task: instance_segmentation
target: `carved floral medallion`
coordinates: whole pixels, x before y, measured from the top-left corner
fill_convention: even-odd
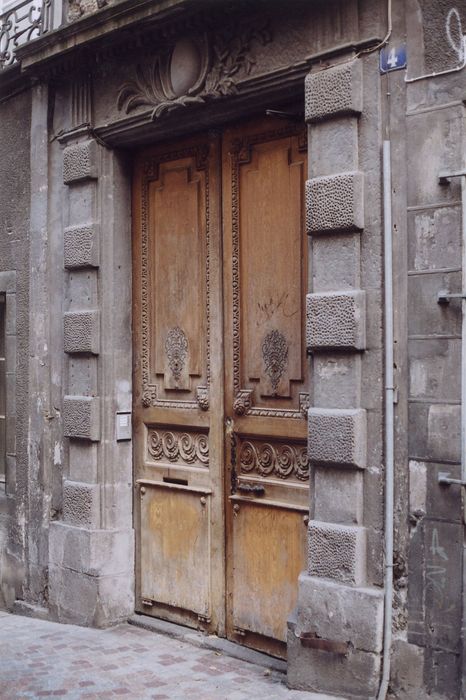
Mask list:
[[[165,350],[169,365],[171,371],[175,381],[179,381],[183,370],[188,353],[188,341],[184,332],[180,327],[174,327],[168,332],[165,343]]]
[[[288,355],[288,344],[284,335],[275,328],[265,336],[262,343],[262,354],[265,371],[270,380],[274,394],[277,393],[278,387],[286,366]]]

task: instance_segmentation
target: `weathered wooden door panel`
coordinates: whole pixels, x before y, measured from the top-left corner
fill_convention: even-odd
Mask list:
[[[260,503],[251,502],[244,498],[232,498],[234,511],[232,537],[233,562],[232,571],[232,587],[234,592],[233,619],[233,631],[240,636],[246,631],[262,635],[282,642],[286,642],[286,619],[297,603],[297,579],[302,570],[306,555],[306,529],[303,525],[303,512],[291,510],[279,503],[261,501]]]
[[[141,598],[146,601],[154,601],[158,604],[188,610],[208,620],[211,616],[210,588],[211,584],[210,519],[210,493],[205,489],[190,489],[181,485],[144,481],[140,482],[143,495],[141,502],[141,561],[145,563],[141,568]]]
[[[225,346],[225,409],[228,425],[226,445],[227,487],[227,630],[232,638],[278,655],[285,655],[286,621],[295,604],[297,575],[306,567],[306,533],[309,469],[306,445],[306,412],[308,405],[304,328],[307,275],[307,243],[304,224],[304,183],[306,176],[306,141],[302,129],[297,125],[268,121],[226,131],[223,141],[224,292]]]
[[[307,276],[303,197],[306,173],[305,138],[300,126],[269,120],[208,137],[200,136],[172,147],[160,146],[140,155],[136,163],[134,185],[134,405],[135,515],[137,535],[137,606],[140,611],[217,633],[278,655],[284,654],[287,617],[295,605],[298,575],[305,567],[309,468],[306,448],[307,368],[303,335]]]
[[[134,296],[134,425],[135,513],[137,536],[137,610],[207,630],[224,632],[223,417],[223,377],[220,200],[220,153],[218,136],[210,138],[202,136],[171,146],[163,145],[142,153],[135,163],[133,212]]]

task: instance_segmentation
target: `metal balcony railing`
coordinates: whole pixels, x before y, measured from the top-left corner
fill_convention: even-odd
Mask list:
[[[0,14],[0,71],[12,66],[16,60],[16,52],[17,48],[51,30],[57,26],[57,19],[55,15],[61,0],[21,0],[12,4]]]

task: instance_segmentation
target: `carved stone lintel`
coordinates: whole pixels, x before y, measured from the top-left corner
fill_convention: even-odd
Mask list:
[[[241,73],[249,75],[255,62],[252,50],[253,43],[264,45],[272,40],[267,21],[260,26],[251,26],[247,24],[235,31],[227,28],[211,37],[206,36],[181,38],[169,49],[163,47],[156,56],[153,64],[148,70],[138,65],[135,78],[125,83],[120,87],[117,102],[118,109],[128,113],[140,106],[153,107],[152,118],[154,119],[178,107],[185,107],[192,104],[201,104],[212,99],[217,99],[236,92],[238,79]],[[178,60],[182,56],[188,66],[186,74],[179,74]]]
[[[201,410],[206,411],[209,409],[209,401],[208,388],[205,386],[198,386],[196,389],[196,399],[199,406]]]
[[[233,407],[235,414],[240,416],[248,413],[252,406],[252,390],[240,390],[237,394],[234,400]]]

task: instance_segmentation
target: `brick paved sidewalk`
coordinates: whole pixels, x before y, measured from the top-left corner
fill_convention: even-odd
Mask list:
[[[229,657],[222,653],[204,649],[149,631],[125,624],[106,630],[97,630],[59,624],[0,612],[0,700],[10,700],[55,697],[73,700],[119,698],[166,700],[195,698],[199,700],[247,700],[253,699],[316,700],[324,697],[315,694],[288,690],[282,673]]]

